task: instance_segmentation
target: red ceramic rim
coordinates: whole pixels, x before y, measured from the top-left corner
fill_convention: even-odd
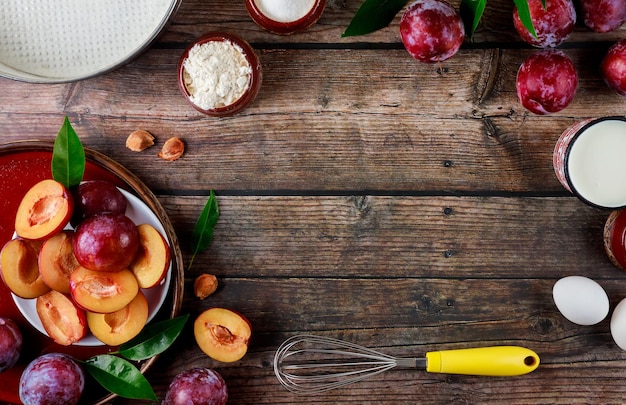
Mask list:
[[[187,101],[197,110],[207,115],[211,116],[220,117],[232,115],[240,111],[254,100],[260,88],[262,80],[262,71],[260,62],[255,52],[248,42],[241,38],[231,34],[220,32],[211,32],[202,36],[188,46],[183,53],[179,61],[177,69],[178,79],[178,86]],[[184,63],[188,56],[190,50],[196,45],[207,43],[213,41],[230,42],[240,47],[244,56],[252,68],[252,72],[249,87],[239,99],[233,103],[227,106],[210,109],[203,109],[191,101],[191,96],[184,82]]]
[[[247,9],[250,16],[255,23],[264,29],[270,32],[281,35],[286,35],[305,30],[318,21],[322,14],[326,6],[327,0],[317,0],[311,10],[303,17],[297,20],[290,22],[282,22],[273,20],[264,15],[257,6],[254,0],[246,0],[245,3]]]

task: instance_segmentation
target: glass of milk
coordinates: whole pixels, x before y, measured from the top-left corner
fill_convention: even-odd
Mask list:
[[[573,125],[564,131],[556,143],[553,155],[553,166],[558,179],[565,188],[584,202],[592,206],[600,208],[611,209],[626,207],[626,117],[620,116],[610,116],[601,118],[584,120]]]

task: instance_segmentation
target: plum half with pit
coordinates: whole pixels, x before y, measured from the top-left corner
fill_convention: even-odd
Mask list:
[[[578,86],[578,76],[574,64],[561,50],[543,50],[531,54],[520,66],[517,74],[516,83],[517,94],[520,101],[525,108],[538,115],[544,115],[557,112],[567,107],[574,97]]]
[[[252,332],[251,324],[246,317],[234,311],[224,308],[214,307],[206,310],[199,315],[194,322],[194,336],[197,343],[201,350],[207,355],[213,359],[222,362],[234,362],[240,360],[247,352]]]
[[[576,18],[576,11],[572,0],[546,0],[545,8],[541,0],[528,0],[528,5],[533,26],[535,30],[536,36],[529,32],[520,19],[517,7],[514,8],[513,15],[513,21],[515,29],[523,40],[530,45],[541,48],[553,48],[559,45],[567,39],[574,29]]]
[[[127,200],[120,190],[112,183],[104,180],[91,180],[80,183],[73,192],[74,204],[74,212],[72,218],[72,224],[76,225],[85,219],[96,214],[108,212],[124,214],[127,206]]]
[[[21,376],[19,384],[19,396],[24,405],[73,405],[78,403],[84,389],[85,381],[84,371],[75,360],[66,354],[56,353],[48,353],[37,358],[28,365]]]
[[[186,370],[176,375],[170,384],[162,405],[223,405],[227,403],[228,395],[226,383],[220,374],[214,370],[208,368],[198,367]]]
[[[14,366],[17,362],[21,353],[23,342],[22,334],[17,324],[12,320],[8,318],[0,317],[0,373]]]
[[[120,310],[129,304],[138,294],[139,288],[137,280],[131,271],[126,269],[118,272],[106,272],[91,270],[79,265],[70,276],[70,285],[71,297],[78,306],[88,311],[98,313],[111,313]]]
[[[15,231],[18,236],[26,239],[37,240],[44,239],[62,230],[69,221],[72,215],[74,203],[72,195],[64,185],[52,179],[46,179],[37,183],[29,189],[22,199],[18,207],[15,219]]]
[[[464,26],[460,15],[450,4],[443,0],[417,0],[407,7],[400,21],[400,32],[402,41],[407,51],[416,59],[422,62],[433,63],[444,61],[457,53],[463,42],[465,34]]]
[[[74,238],[72,239],[74,254],[80,265],[90,270],[114,272],[126,269],[134,259],[139,247],[139,235],[136,224],[128,217],[123,214],[107,212],[91,216],[82,221],[76,228]]]

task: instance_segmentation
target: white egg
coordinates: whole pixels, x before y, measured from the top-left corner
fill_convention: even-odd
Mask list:
[[[553,299],[558,309],[565,318],[574,323],[581,325],[593,325],[599,323],[608,315],[609,309],[609,301],[608,296],[603,288],[595,281],[583,276],[569,276],[561,279],[556,282],[553,287]]]
[[[615,308],[611,317],[610,328],[612,336],[615,342],[622,350],[626,350],[626,299],[623,299]]]

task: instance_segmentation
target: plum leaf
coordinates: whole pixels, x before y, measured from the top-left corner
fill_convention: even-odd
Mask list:
[[[85,154],[84,149],[80,141],[67,116],[66,116],[63,124],[56,137],[53,148],[51,167],[53,179],[59,182],[68,188],[78,185],[81,181],[83,177],[85,168]]]
[[[118,352],[120,355],[128,359],[137,361],[147,359],[161,353],[171,346],[181,332],[189,317],[189,314],[161,321],[145,326],[139,335],[121,346]]]
[[[157,401],[156,395],[150,384],[137,367],[128,361],[119,357],[109,354],[103,354],[88,358],[83,364],[85,368],[96,381],[109,391],[122,397],[132,399],[142,399],[146,400]]]
[[[365,0],[356,13],[341,37],[365,35],[383,28],[389,25],[396,15],[404,6],[408,0]]]
[[[537,35],[533,25],[532,19],[530,13],[530,9],[528,4],[528,0],[514,0],[515,6],[517,7],[517,11],[521,21],[525,28],[526,28],[536,39]],[[542,0],[543,4],[545,8],[545,0]]]
[[[213,190],[211,190],[209,198],[202,212],[195,225],[192,237],[192,257],[188,267],[190,269],[197,254],[204,250],[209,246],[212,239],[214,228],[219,217],[219,207]]]
[[[487,1],[488,0],[461,0],[460,9],[460,13],[465,26],[465,30],[469,33],[470,38],[472,38],[477,27],[482,17]]]

